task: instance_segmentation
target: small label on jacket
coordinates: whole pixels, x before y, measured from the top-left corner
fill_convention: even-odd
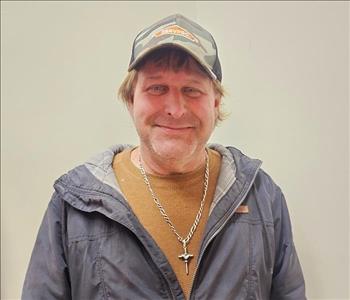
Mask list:
[[[241,205],[237,208],[236,213],[249,213],[249,207],[246,205]]]

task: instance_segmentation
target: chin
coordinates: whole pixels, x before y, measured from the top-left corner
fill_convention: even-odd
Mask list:
[[[179,160],[179,159],[188,157],[194,154],[196,150],[196,146],[195,145],[191,145],[181,142],[175,141],[173,142],[165,142],[158,144],[152,145],[153,150],[158,156],[164,158],[162,159],[172,160],[174,159]]]

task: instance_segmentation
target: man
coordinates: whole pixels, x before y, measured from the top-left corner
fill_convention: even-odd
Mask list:
[[[285,200],[280,189],[265,172],[260,169],[261,162],[249,158],[233,147],[224,147],[218,144],[208,146],[207,142],[217,123],[224,118],[220,106],[224,92],[221,84],[222,74],[216,46],[211,34],[197,24],[180,15],[172,15],[141,31],[134,41],[128,75],[120,87],[119,94],[127,106],[139,137],[139,147],[117,145],[64,175],[54,183],[55,192],[49,205],[39,232],[23,288],[23,299],[279,299],[305,300],[304,280],[292,238],[291,226]]]

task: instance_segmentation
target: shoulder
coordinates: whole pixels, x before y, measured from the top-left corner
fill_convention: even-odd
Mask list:
[[[107,183],[107,185],[111,185],[114,181],[113,166],[113,160],[116,155],[133,146],[125,144],[116,144],[94,155],[87,159],[85,163],[78,165],[68,171],[62,175],[55,181],[54,186],[56,192],[60,193],[62,192],[60,186],[69,189],[73,188],[94,189],[98,183],[101,184]]]
[[[270,175],[262,168],[261,169],[262,161],[259,159],[250,157],[237,148],[231,146],[227,146],[229,147],[225,147],[229,152],[232,156],[236,167],[236,174],[237,178],[242,177],[247,177],[248,175],[253,173],[254,177],[252,182],[255,188],[262,189],[268,194],[275,193],[281,193],[281,189]]]
[[[248,194],[248,198],[254,200],[255,204],[267,219],[272,220],[277,215],[281,213],[281,210],[287,209],[285,199],[282,191],[280,187],[271,176],[261,167],[262,163],[261,159],[252,158],[245,154],[241,150],[230,146],[225,148],[228,149],[231,154],[236,166],[236,176],[239,181],[244,182],[249,182],[250,180],[251,187]]]

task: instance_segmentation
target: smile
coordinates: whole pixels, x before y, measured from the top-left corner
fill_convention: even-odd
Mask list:
[[[179,133],[184,132],[185,132],[194,128],[195,127],[187,126],[181,127],[177,127],[162,125],[156,125],[156,127],[161,129],[167,132]]]

